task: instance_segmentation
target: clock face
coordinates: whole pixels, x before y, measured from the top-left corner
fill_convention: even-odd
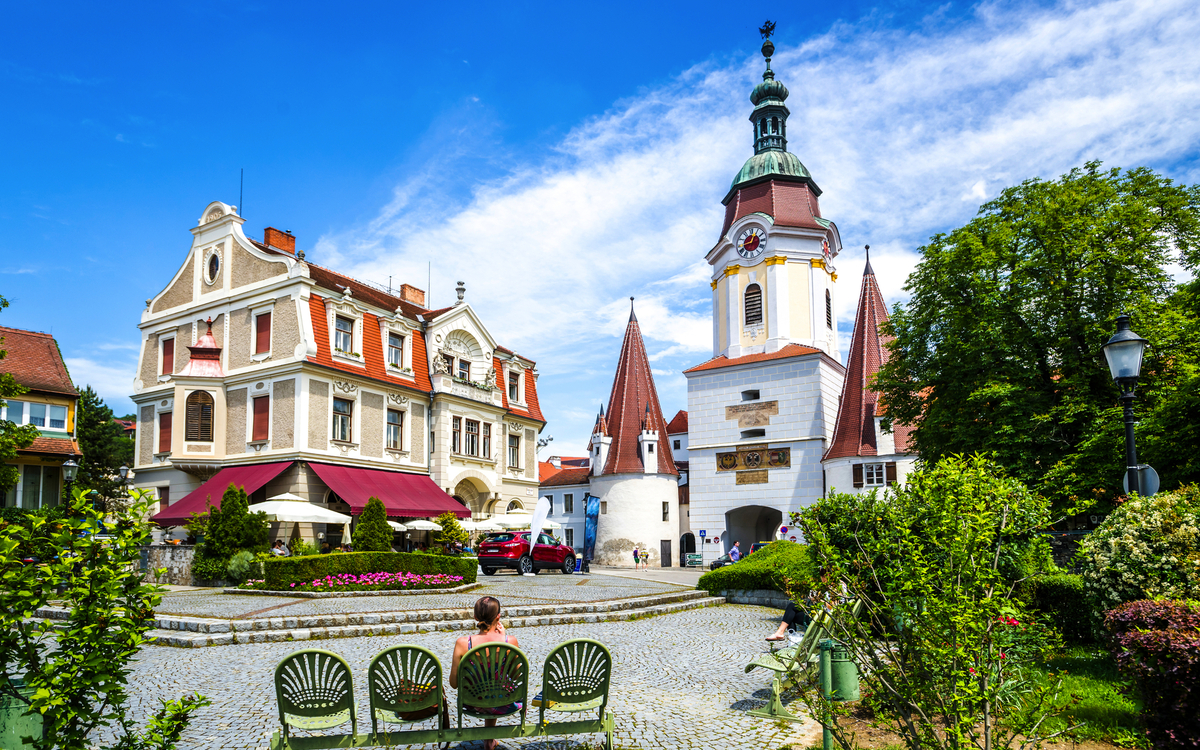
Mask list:
[[[751,227],[742,232],[737,242],[737,252],[744,258],[753,258],[760,254],[765,248],[765,242],[766,238],[764,232],[759,228],[755,227]]]

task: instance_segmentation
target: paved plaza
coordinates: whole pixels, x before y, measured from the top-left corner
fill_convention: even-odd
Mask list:
[[[167,593],[156,611],[165,614],[228,619],[247,618],[252,616],[295,617],[351,612],[391,612],[395,611],[470,608],[480,596],[493,595],[506,606],[564,604],[614,600],[681,591],[690,588],[673,583],[600,575],[564,575],[554,572],[544,572],[532,577],[500,573],[494,576],[479,576],[480,587],[462,593],[409,596],[379,596],[321,599],[296,598],[273,596],[226,594],[217,589],[192,589]]]
[[[615,658],[611,705],[616,717],[615,745],[624,748],[700,748],[707,750],[798,747],[807,748],[820,738],[819,726],[810,721],[798,726],[749,717],[744,711],[763,705],[769,676],[761,670],[746,675],[742,667],[765,647],[764,637],[778,624],[779,611],[760,607],[724,605],[626,622],[606,622],[513,629],[530,658],[534,685],[540,685],[542,663],[553,646],[570,638],[593,637],[609,646]],[[194,690],[208,696],[214,704],[198,713],[179,747],[190,749],[266,748],[278,723],[271,671],[279,660],[300,646],[325,648],[346,657],[353,671],[359,708],[360,731],[369,731],[365,674],[370,659],[382,649],[401,642],[422,645],[437,653],[447,671],[456,633],[436,632],[339,639],[309,644],[273,643],[236,645],[187,650],[147,646],[137,660],[129,687],[138,721],[157,708],[160,700]],[[556,738],[550,743],[536,739],[502,741],[501,747],[532,749],[551,747],[579,748],[602,744],[602,735]],[[482,741],[450,745],[463,750],[482,749]],[[452,707],[457,696],[447,687]]]

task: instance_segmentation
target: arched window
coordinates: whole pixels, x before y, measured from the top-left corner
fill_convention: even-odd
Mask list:
[[[745,325],[749,326],[762,324],[763,320],[762,305],[762,291],[759,285],[757,283],[748,285],[745,291],[744,296]]]
[[[833,315],[831,295],[830,290],[825,290],[825,307],[827,327],[832,331],[833,325]]]
[[[213,442],[213,398],[208,392],[198,391],[189,395],[186,400],[186,413],[185,440],[200,442]]]

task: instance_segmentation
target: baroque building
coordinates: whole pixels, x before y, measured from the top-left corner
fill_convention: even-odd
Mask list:
[[[535,504],[537,493],[536,437],[545,423],[538,404],[536,363],[500,345],[466,301],[461,281],[456,305],[435,310],[425,307],[425,292],[406,284],[393,292],[309,262],[290,233],[267,227],[262,242],[246,238],[235,207],[215,201],[203,210],[182,265],[160,293],[148,300],[140,322],[142,350],[133,396],[138,411],[137,484],[158,494],[160,526],[179,526],[211,500],[215,505],[230,482],[246,488],[254,502],[286,492],[340,512],[360,513],[370,495],[381,497],[392,519],[429,517],[448,510],[478,518]],[[283,536],[311,538],[324,530],[335,544],[342,530],[301,523],[278,531]]]
[[[899,455],[877,454],[875,448],[903,454],[907,430],[867,445],[865,428],[856,430],[851,423],[879,410],[868,384],[884,354],[877,327],[887,314],[872,273],[867,275],[850,353],[850,372],[842,365],[835,308],[838,276],[834,262],[843,248],[837,225],[820,212],[821,191],[812,174],[788,148],[788,90],[769,67],[775,46],[767,38],[762,48],[767,70],[750,95],[754,153],[736,175],[724,199],[725,215],[718,239],[706,258],[712,268],[713,358],[685,371],[688,382],[688,455],[691,520],[707,564],[740,542],[744,553],[752,542],[775,540],[790,513],[816,501],[828,490],[827,469],[840,483],[842,474],[883,471],[881,484],[895,478]],[[869,434],[884,435],[876,418]]]

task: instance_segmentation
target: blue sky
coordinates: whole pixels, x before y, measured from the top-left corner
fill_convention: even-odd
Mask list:
[[[710,299],[704,255],[717,239],[728,182],[751,152],[748,93],[763,68],[755,29],[766,17],[778,21],[774,70],[791,91],[790,145],[823,187],[822,213],[838,223],[846,247],[839,266],[838,315],[844,334],[851,325],[865,243],[889,301],[903,301],[903,283],[925,238],[970,219],[981,202],[1029,176],[1052,177],[1093,158],[1121,167],[1148,165],[1184,182],[1200,182],[1200,6],[1181,0],[1103,2],[946,4],[893,3],[455,4],[185,4],[28,4],[8,9],[0,58],[0,293],[12,302],[0,324],[54,332],[77,382],[92,384],[119,413],[129,410],[142,303],[161,289],[183,260],[200,210],[212,199],[238,204],[238,169],[247,170],[243,214],[251,237],[268,225],[292,230],[311,260],[370,280],[426,284],[426,263],[432,262],[432,303],[449,304],[457,279],[501,342],[537,360],[552,453],[581,454],[597,406],[607,398],[631,294],[638,309],[667,416],[687,404],[682,370],[711,356]]]

